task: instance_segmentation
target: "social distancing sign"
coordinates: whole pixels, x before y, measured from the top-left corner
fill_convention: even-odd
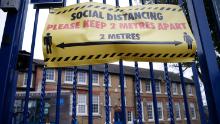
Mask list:
[[[43,49],[45,62],[48,67],[62,67],[82,65],[97,64],[114,62],[120,59],[131,61],[171,62],[189,62],[194,60],[196,46],[195,41],[186,19],[181,8],[177,5],[157,4],[126,7],[121,8],[99,3],[90,2],[88,3],[83,3],[52,10],[48,16],[43,35]]]

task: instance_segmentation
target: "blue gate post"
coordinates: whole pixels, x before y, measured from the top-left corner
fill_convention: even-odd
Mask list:
[[[109,100],[109,75],[108,68],[108,64],[105,64],[104,77],[105,91],[105,121],[106,123],[104,124],[110,124],[109,120],[110,122],[110,116],[108,115],[110,115]]]
[[[167,92],[168,98],[169,109],[170,119],[170,124],[175,124],[174,117],[173,109],[173,105],[171,93],[171,88],[170,90],[171,86],[170,79],[169,80],[168,70],[167,63],[164,63],[164,75],[166,83]]]
[[[220,97],[219,93],[220,85],[219,81],[220,79],[220,74],[218,64],[217,66],[216,56],[210,31],[209,26],[207,19],[205,10],[203,0],[188,0],[187,2],[192,28],[196,40],[197,46],[197,53],[199,58],[199,62],[201,69],[202,75],[202,79],[204,82],[204,86],[207,97],[208,108],[210,116],[209,115],[210,119],[209,118],[210,123],[215,124],[216,124],[220,123],[220,107],[216,106],[220,104]]]
[[[201,92],[200,87],[199,80],[198,79],[198,75],[195,62],[192,63],[193,78],[196,90],[196,93],[198,105],[199,109],[200,117],[201,124],[206,124],[207,122],[205,121],[207,121],[204,110],[203,105],[204,107],[202,100]],[[208,95],[207,97],[209,97]]]
[[[135,62],[135,86],[136,90],[137,104],[138,118],[138,123],[140,124],[144,123],[142,121],[142,107],[141,103],[140,88],[140,80],[139,75],[138,62]]]
[[[125,97],[124,84],[124,71],[123,64],[123,60],[119,60],[119,66],[120,72],[119,76],[120,80],[119,78],[120,82],[120,86],[121,94],[121,103],[122,117],[121,115],[122,119],[122,124],[126,124],[126,114],[125,103],[125,99],[124,95]]]
[[[31,48],[31,53],[29,59],[28,74],[26,89],[25,102],[24,107],[23,118],[24,124],[28,123],[27,122],[28,114],[28,104],[29,100],[30,88],[32,73],[32,68],[34,53],[35,44],[36,38],[37,28],[39,13],[39,9],[37,8],[35,13],[35,17],[34,26],[32,39]]]
[[[61,90],[61,84],[62,72],[62,68],[58,68],[58,77],[57,90],[57,94],[56,98],[57,96],[56,101],[56,116],[55,121],[56,119],[56,124],[59,124],[60,122],[59,123],[60,119],[60,104]]]
[[[88,120],[88,124],[93,124],[93,96],[92,89],[93,89],[92,85],[93,81],[92,83],[93,79],[92,74],[92,65],[89,65],[89,75],[88,80],[89,78],[88,91],[89,96],[88,94],[89,98],[89,113]]]
[[[184,100],[184,105],[185,111],[184,115],[185,113],[187,120],[187,124],[191,124],[189,110],[187,98],[186,91],[186,86],[185,88],[186,84],[187,83],[185,83],[183,74],[182,65],[181,63],[177,64],[179,65],[179,71],[181,83],[183,96]]]
[[[43,71],[43,75],[41,88],[41,92],[40,107],[40,122],[39,120],[40,124],[42,124],[44,123],[44,114],[45,100],[44,102],[45,92],[46,78],[46,70],[44,66]]]
[[[156,91],[155,84],[154,76],[153,67],[153,63],[151,62],[149,62],[150,70],[150,72],[151,82],[149,82],[153,85],[151,85],[152,91],[153,100],[154,114],[155,120],[155,124],[159,124],[158,110],[157,103]]]
[[[44,122],[44,109],[45,101],[44,103],[45,92],[46,78],[46,70],[44,66],[43,71],[43,76],[41,84],[41,88],[40,103],[40,121],[39,119],[40,124],[43,124]]]
[[[72,124],[77,124],[76,111],[76,104],[77,98],[76,100],[77,90],[77,67],[75,66],[73,70],[74,72],[73,85],[72,89],[73,87],[73,91],[71,92],[73,92],[73,96],[72,101],[73,101],[72,106]]]
[[[18,52],[21,48],[23,40],[23,35],[26,19],[28,4],[28,0],[21,0],[20,8],[19,8],[18,12],[14,12],[10,11],[7,14],[7,18],[5,24],[4,32],[0,51],[0,57],[5,59],[0,60],[0,70],[4,70],[5,71],[0,71],[0,117],[0,123],[7,124],[8,122],[9,124],[12,119],[12,112],[11,114],[13,108],[16,91],[16,86],[17,82],[16,77],[17,79],[17,74],[15,70],[17,60]]]

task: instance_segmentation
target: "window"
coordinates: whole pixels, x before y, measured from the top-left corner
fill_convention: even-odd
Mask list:
[[[167,114],[167,119],[170,120],[170,111],[169,104],[170,103],[166,102],[166,106]]]
[[[186,114],[184,102],[181,104],[183,105],[183,109],[184,113],[183,112],[184,116],[184,119],[186,119]]]
[[[27,83],[28,73],[24,73],[23,88],[24,87],[28,86],[27,85]],[[31,82],[30,87],[32,87],[33,79],[33,74],[31,74]]]
[[[167,87],[166,82],[164,88],[164,93],[167,94]]]
[[[148,93],[152,93],[151,84],[150,80],[149,82],[148,80],[146,83],[146,92]]]
[[[127,84],[126,86],[126,77],[124,75],[124,86],[126,89]],[[120,87],[120,81],[119,79],[119,83],[118,87]]]
[[[72,109],[73,99],[73,95],[71,93],[70,98],[70,103],[69,108],[70,106],[69,111],[69,115],[72,115]]]
[[[87,108],[86,95],[84,94],[78,94],[78,98],[77,101],[78,99],[77,106],[77,114],[80,115],[87,115]]]
[[[111,124],[111,120],[112,122],[111,117],[111,109],[110,107],[109,114],[109,124]],[[106,115],[105,113],[104,115]],[[106,124],[106,122],[104,123]]]
[[[54,69],[46,69],[46,82],[55,82],[55,73]]]
[[[192,90],[192,86],[190,85],[188,85],[188,95],[191,96],[193,95]]]
[[[93,99],[93,114],[98,115],[99,113],[99,96],[95,96],[94,94]]]
[[[152,102],[148,102],[147,105],[147,111],[148,121],[153,121],[154,119],[153,105],[153,103]]]
[[[72,70],[65,70],[65,79],[64,83],[67,83],[72,84],[73,83],[73,79],[74,73]]]
[[[92,81],[93,85],[99,85],[99,74],[97,73],[92,74],[93,78],[92,76]]]
[[[178,94],[177,85],[176,83],[172,83],[173,95],[177,95]]]
[[[144,123],[144,112],[143,101],[141,102],[142,112],[142,120]]]
[[[78,84],[86,85],[87,83],[87,73],[85,72],[78,72]]]
[[[140,80],[140,93],[143,93],[142,86],[142,82]],[[135,89],[136,94],[137,93],[137,89]],[[135,81],[135,83],[136,83],[136,82]],[[136,87],[136,84],[135,85]]]
[[[175,103],[175,108],[176,120],[180,120],[181,118],[180,108],[180,104],[179,103]]]
[[[129,110],[127,114],[129,114],[127,116],[128,120],[128,124],[129,123],[133,124],[133,113],[130,111]]]
[[[155,83],[156,93],[159,93],[160,95],[161,91],[161,85],[160,81],[156,81]]]
[[[157,104],[158,110],[158,114],[159,120],[163,120],[163,106],[162,102],[158,102]]]
[[[195,107],[193,103],[190,103],[190,111],[192,119],[196,119],[196,114]]]
[[[111,75],[109,73],[109,85],[111,88]],[[105,86],[105,76],[103,74],[103,86]]]
[[[180,94],[183,95],[182,85],[180,83]]]

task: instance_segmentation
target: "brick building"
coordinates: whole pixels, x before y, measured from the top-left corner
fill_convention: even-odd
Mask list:
[[[104,74],[103,76],[104,69],[104,65],[97,65],[93,67],[93,120],[94,124],[105,124],[105,103]],[[88,112],[88,66],[79,67],[78,75],[77,94],[77,117],[79,124],[87,124]],[[72,92],[73,72],[69,69],[62,69],[62,90],[60,104],[61,102],[61,111],[60,120],[62,124],[71,123],[72,105]],[[29,118],[31,122],[39,122],[39,108],[40,94],[42,75],[43,62],[40,60],[35,60],[34,63],[33,73],[31,87],[30,101],[29,106],[30,118]],[[150,75],[149,70],[140,68],[141,87],[142,111],[143,120],[144,124],[148,124],[154,123],[153,105],[152,98],[152,93],[150,79]],[[136,107],[136,94],[135,89],[134,76],[135,72],[133,67],[124,66],[125,78],[125,96],[127,119],[128,124],[132,124],[132,121],[136,118],[137,114]],[[46,82],[45,113],[46,122],[54,122],[55,120],[56,89],[58,75],[56,69],[48,69],[47,72]],[[164,79],[164,75],[163,71],[154,70],[154,73],[156,85],[156,92],[158,104],[158,111],[160,122],[162,124],[169,124],[169,109],[168,105],[166,89]],[[171,90],[173,98],[174,113],[175,119],[177,124],[186,124],[186,119],[184,109],[184,105],[182,92],[179,78],[179,74],[169,73],[172,85]],[[120,95],[119,74],[119,70],[118,65],[114,65],[110,64],[109,66],[110,78],[109,77],[110,85],[109,89],[110,95],[110,120],[112,124],[114,121],[114,112],[116,107],[120,106]],[[200,122],[197,103],[194,86],[192,80],[185,78],[190,115],[193,124],[199,124]],[[26,71],[19,73],[18,81],[17,86],[17,99],[15,102],[15,112],[19,113],[22,109],[24,96],[25,95],[24,88],[26,85],[27,75]],[[21,114],[16,117],[17,120],[19,120]],[[33,114],[34,116],[30,116]]]

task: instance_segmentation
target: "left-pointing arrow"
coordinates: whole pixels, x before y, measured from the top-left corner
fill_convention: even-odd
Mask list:
[[[159,45],[171,45],[169,44],[173,45],[172,44],[176,46],[182,44],[182,42],[180,41],[100,41],[98,42],[90,42],[74,43],[67,43],[65,44],[64,42],[57,45],[56,47],[63,48],[63,49],[67,47],[71,47],[84,46],[102,45],[120,44],[144,44]]]

